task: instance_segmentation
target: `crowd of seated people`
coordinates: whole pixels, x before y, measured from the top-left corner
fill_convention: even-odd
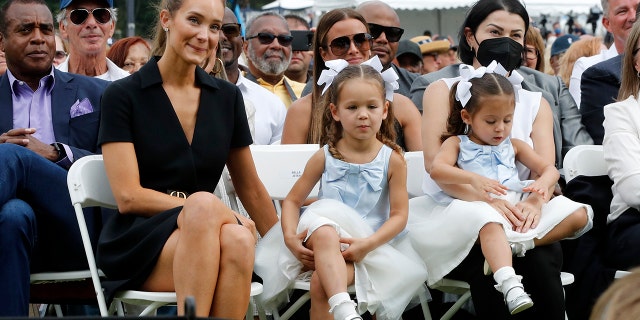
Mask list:
[[[52,12],[44,0],[7,0],[0,9],[0,163],[0,298],[0,318],[29,315],[29,274],[35,272],[86,269],[86,260],[66,185],[66,173],[76,160],[91,154],[102,154],[119,212],[103,218],[99,211],[84,210],[98,264],[107,277],[103,283],[109,301],[117,290],[175,291],[179,300],[195,296],[198,315],[241,319],[246,311],[251,281],[259,280],[253,270],[254,245],[280,222],[253,164],[249,144],[326,144],[332,159],[353,168],[372,162],[378,154],[366,155],[365,138],[339,140],[351,132],[335,97],[342,94],[342,83],[330,90],[331,83],[348,65],[370,65],[391,87],[384,86],[383,121],[393,130],[375,135],[379,141],[405,152],[422,150],[425,164],[424,195],[413,199],[397,193],[390,197],[394,229],[379,225],[384,241],[397,247],[402,237],[419,237],[417,223],[444,223],[428,217],[443,199],[482,201],[506,219],[498,226],[519,231],[535,228],[553,198],[576,194],[577,183],[565,185],[562,175],[546,190],[509,200],[497,196],[506,181],[484,184],[430,178],[433,162],[442,156],[443,134],[450,131],[451,113],[466,112],[461,129],[474,141],[480,126],[469,127],[475,112],[454,110],[451,106],[478,93],[469,80],[492,72],[507,77],[513,86],[515,110],[502,125],[514,127],[510,137],[527,145],[542,161],[561,172],[564,155],[575,145],[603,144],[613,198],[609,208],[595,212],[601,246],[593,253],[600,269],[586,271],[571,259],[585,259],[571,251],[592,235],[590,210],[576,234],[588,235],[564,242],[561,235],[550,241],[511,241],[514,268],[531,298],[526,308],[511,308],[503,302],[509,293],[494,289],[494,275],[485,273],[486,241],[473,244],[442,276],[469,282],[474,308],[467,311],[479,319],[509,318],[516,312],[518,319],[586,319],[600,294],[614,281],[608,270],[628,270],[640,265],[635,248],[640,202],[636,186],[637,159],[640,154],[640,79],[640,23],[636,21],[640,0],[602,0],[602,25],[614,40],[608,48],[599,35],[576,35],[559,29],[551,39],[540,33],[520,0],[477,0],[465,15],[457,36],[407,34],[395,9],[381,0],[368,0],[353,8],[339,8],[324,13],[313,26],[306,17],[265,11],[239,25],[237,15],[220,0],[162,0],[156,13],[157,21],[152,38],[128,37],[113,42],[118,15],[113,0],[61,0],[57,12]],[[351,299],[333,298],[326,290],[311,289],[312,300],[331,310],[310,309],[314,318],[355,319],[368,310],[344,311]],[[233,212],[211,193],[227,169],[247,215]],[[306,269],[314,269],[312,231],[298,230],[296,235],[307,250],[296,251]],[[378,100],[361,111],[355,98],[349,109],[364,137]],[[382,170],[391,190],[406,182],[406,169]],[[546,180],[526,163],[515,162],[520,181]],[[309,50],[293,50],[296,40],[291,30],[311,31]],[[588,295],[566,287],[566,300],[560,278],[561,270],[575,274],[575,288],[588,288]],[[347,250],[346,265],[356,270],[343,280],[351,284],[361,261]],[[327,183],[334,169],[318,166],[312,178]],[[344,247],[374,249],[371,242],[340,239]],[[580,287],[596,272],[601,272],[600,285]],[[330,287],[321,274],[330,270],[323,266],[314,284]],[[498,129],[497,117],[492,113],[481,121]],[[458,90],[461,81],[468,85],[466,98]],[[445,303],[436,294],[431,304]],[[340,252],[317,248],[320,254]],[[89,307],[78,311],[82,313],[96,312]],[[178,303],[177,314],[186,312]]]

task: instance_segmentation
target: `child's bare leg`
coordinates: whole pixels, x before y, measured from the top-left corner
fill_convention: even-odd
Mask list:
[[[329,311],[331,309],[330,300],[335,296],[341,297],[339,303],[351,301],[347,293],[347,287],[354,279],[354,270],[352,264],[347,264],[341,254],[339,238],[337,231],[331,226],[324,226],[315,230],[310,237],[308,244],[309,248],[314,251],[315,271],[312,276],[311,285],[311,319],[315,320],[320,319],[331,319],[332,317]]]
[[[512,253],[502,225],[498,223],[488,223],[480,230],[479,235],[482,252],[489,265],[492,270],[498,270],[502,267],[507,266],[512,266]]]
[[[545,245],[553,243],[575,235],[578,231],[585,227],[588,222],[588,217],[586,209],[583,207],[573,212],[573,213],[568,216],[557,225],[541,239],[534,239],[534,244],[537,246]]]

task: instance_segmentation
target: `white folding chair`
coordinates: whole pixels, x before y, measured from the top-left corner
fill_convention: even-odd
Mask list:
[[[102,155],[92,155],[81,158],[74,162],[69,171],[67,181],[71,199],[78,222],[85,252],[88,261],[91,277],[95,291],[101,315],[106,317],[109,313],[100,281],[100,272],[97,268],[89,236],[82,209],[86,207],[93,207],[97,206],[113,209],[117,208],[105,171]],[[132,290],[116,292],[114,300],[118,315],[125,315],[121,303],[127,303],[135,305],[143,305],[147,306],[138,316],[150,315],[159,307],[166,305],[176,305],[176,292],[151,292]],[[254,296],[262,292],[262,285],[255,282],[252,286],[251,295]],[[247,317],[250,311],[253,319],[253,310],[248,310]]]
[[[588,176],[608,175],[606,162],[604,159],[604,151],[602,145],[577,145],[570,149],[566,154],[563,161],[563,169],[566,183],[579,175]],[[629,271],[617,270],[614,277],[616,278],[621,278],[629,274]]]

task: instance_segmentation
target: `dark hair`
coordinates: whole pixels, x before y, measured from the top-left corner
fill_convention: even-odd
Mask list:
[[[518,15],[523,19],[525,26],[525,34],[529,26],[529,16],[525,8],[519,0],[478,0],[472,7],[467,14],[465,19],[459,32],[459,46],[458,55],[461,61],[465,64],[472,65],[475,54],[467,42],[465,34],[465,28],[470,28],[474,35],[475,34],[480,23],[486,19],[488,15],[489,15],[495,11],[502,10]]]
[[[307,143],[318,143],[322,136],[321,122],[323,110],[315,106],[323,105],[320,103],[322,87],[315,85],[321,73],[326,67],[325,63],[320,53],[320,48],[328,46],[326,37],[328,32],[334,24],[340,21],[351,19],[355,19],[361,21],[368,33],[368,25],[362,15],[353,9],[349,8],[338,8],[325,13],[321,18],[319,22],[313,38],[313,79],[314,83],[312,95],[312,109],[309,130],[307,137]]]
[[[8,10],[12,5],[17,3],[22,4],[38,4],[42,5],[47,6],[46,2],[43,0],[10,0],[0,7],[0,33],[6,37],[7,25],[7,17],[6,15]],[[48,7],[47,8],[49,11]]]
[[[465,107],[456,98],[456,93],[459,82],[457,82],[451,87],[449,100],[451,101],[450,112],[447,123],[447,132],[441,136],[441,142],[450,137],[467,133],[466,126],[462,119],[461,112],[464,108],[471,116],[480,108],[483,98],[490,96],[509,95],[514,97],[514,107],[515,105],[515,95],[513,86],[506,77],[495,73],[486,73],[480,78],[473,78],[468,81],[472,84],[470,91],[471,96]]]
[[[303,25],[306,29],[310,29],[310,25],[309,22],[302,17],[294,14],[288,14],[284,16],[285,20],[289,20],[289,19],[297,21],[299,25],[300,24]]]
[[[132,37],[128,37],[117,40],[110,48],[106,56],[119,67],[123,68],[125,63],[126,57],[128,54],[129,50],[134,44],[141,43],[150,50],[148,43],[142,38],[138,36],[134,36]]]
[[[181,7],[184,1],[180,0],[162,0],[160,4],[156,7],[157,13],[157,19],[155,33],[152,39],[154,39],[153,42],[151,56],[163,56],[166,45],[167,37],[166,33],[163,28],[162,24],[160,20],[160,12],[163,10],[167,10],[172,17]]]
[[[381,97],[385,102],[385,84],[380,73],[371,66],[362,64],[360,65],[350,65],[346,67],[335,76],[331,85],[325,94],[325,98],[321,105],[323,111],[322,124],[322,138],[319,143],[321,146],[328,143],[330,152],[334,158],[344,160],[344,158],[335,147],[336,143],[342,138],[343,130],[341,123],[335,120],[332,115],[330,107],[331,102],[337,106],[344,84],[349,81],[369,81],[374,82],[379,88]],[[394,125],[395,121],[393,113],[392,103],[390,102],[386,119],[383,120],[380,129],[376,134],[376,138],[402,155],[402,149],[395,143],[396,137],[396,133]]]

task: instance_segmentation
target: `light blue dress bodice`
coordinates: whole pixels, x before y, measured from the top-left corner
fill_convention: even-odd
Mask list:
[[[390,157],[393,150],[384,144],[373,161],[363,164],[354,164],[339,160],[333,157],[329,151],[327,144],[323,148],[325,155],[325,168],[321,178],[319,194],[319,199],[333,199],[341,202],[355,209],[375,232],[389,217],[390,207],[388,181],[388,169]]]
[[[521,192],[523,188],[532,182],[531,180],[521,181],[518,174],[518,170],[515,163],[515,153],[509,136],[501,143],[497,146],[485,145],[480,145],[472,141],[465,135],[458,135],[460,141],[460,149],[457,162],[458,166],[463,169],[498,181],[512,191]]]

